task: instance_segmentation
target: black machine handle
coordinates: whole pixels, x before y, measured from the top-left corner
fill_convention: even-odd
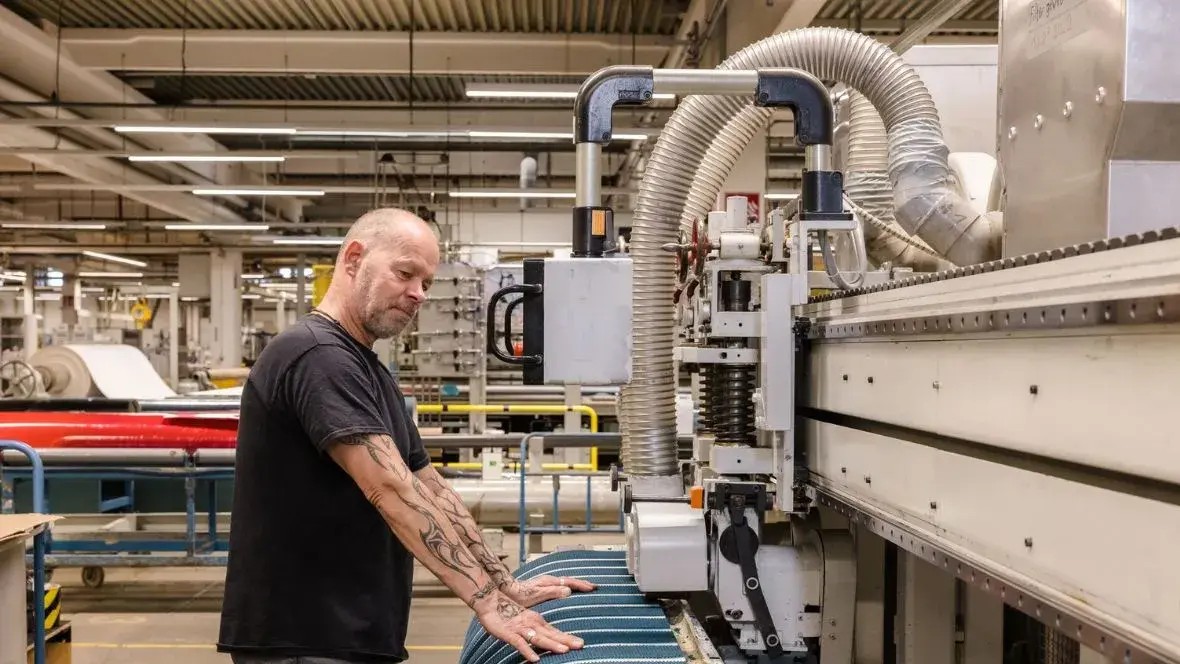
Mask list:
[[[511,317],[515,307],[522,303],[527,296],[540,294],[542,289],[539,284],[516,284],[497,290],[491,297],[488,304],[487,329],[487,350],[500,360],[506,363],[524,366],[538,365],[543,361],[541,356],[525,356],[517,357],[512,354],[511,323]],[[505,308],[504,331],[504,346],[502,350],[496,331],[496,317],[495,313],[500,300],[513,293],[521,293],[523,296],[508,303]]]

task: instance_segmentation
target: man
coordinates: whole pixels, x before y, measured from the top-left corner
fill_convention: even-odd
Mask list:
[[[403,661],[415,557],[470,607],[490,634],[513,645],[531,662],[539,659],[535,649],[561,653],[582,646],[581,640],[552,628],[528,606],[594,587],[582,580],[547,577],[519,584],[488,547],[464,503],[432,467],[395,380],[371,349],[374,340],[395,337],[407,326],[424,300],[440,258],[437,240],[427,223],[402,209],[378,209],[357,219],[338,252],[332,283],[320,306],[269,343],[253,367],[242,396],[228,565],[218,650],[231,653],[235,662],[301,662],[324,664]]]

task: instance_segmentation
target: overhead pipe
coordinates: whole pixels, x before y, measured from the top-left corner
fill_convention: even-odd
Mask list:
[[[633,261],[633,349],[632,380],[627,391],[625,444],[632,472],[669,476],[676,472],[675,382],[673,372],[675,258],[661,247],[677,242],[682,220],[705,217],[745,145],[732,136],[743,134],[736,127],[721,135],[732,119],[737,124],[765,127],[772,115],[770,109],[750,109],[747,99],[687,97],[669,119],[650,157],[635,208],[631,247]],[[797,67],[823,80],[841,82],[863,93],[878,108],[890,133],[889,174],[895,190],[894,205],[901,225],[957,265],[987,261],[997,254],[999,234],[989,219],[980,215],[948,183],[947,153],[934,102],[917,73],[885,45],[866,35],[830,28],[807,28],[770,36],[733,54],[718,68],[728,70],[768,67]],[[708,174],[698,172],[705,162],[712,165]]]

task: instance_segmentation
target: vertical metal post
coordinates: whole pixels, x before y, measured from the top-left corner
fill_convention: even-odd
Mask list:
[[[575,206],[580,207],[595,207],[601,205],[601,144],[590,142],[576,144],[576,199]]]

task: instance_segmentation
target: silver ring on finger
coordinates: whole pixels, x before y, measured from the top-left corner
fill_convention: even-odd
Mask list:
[[[534,638],[536,637],[537,633],[535,630],[531,629],[526,633],[526,641],[531,645]]]
[[[559,583],[562,587],[566,586],[566,578],[562,577],[560,578],[559,579]]]

